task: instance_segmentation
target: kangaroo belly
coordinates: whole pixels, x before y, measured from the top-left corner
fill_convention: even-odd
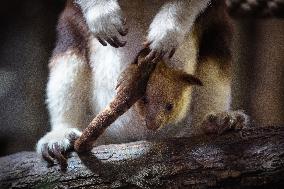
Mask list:
[[[124,69],[127,64],[133,61],[133,57],[127,55],[127,54],[123,48],[116,49],[109,46],[105,47],[101,46],[99,42],[95,39],[92,39],[92,53],[90,57],[91,64],[93,76],[92,87],[92,92],[93,90],[91,101],[92,108],[95,115],[104,109],[110,102],[116,94],[115,88],[117,83],[118,78],[120,74]],[[134,140],[142,139],[149,135],[149,131],[147,131],[145,125],[143,121],[137,114],[135,110],[131,108],[130,110],[116,120],[104,133],[96,143],[97,144],[116,143],[133,141]]]
[[[135,1],[121,0],[119,3],[126,18],[129,31],[127,35],[121,38],[127,41],[126,46],[121,48],[114,48],[108,45],[107,47],[102,46],[95,38],[91,38],[91,52],[90,59],[93,71],[93,95],[91,102],[93,109],[96,114],[105,108],[115,95],[115,87],[119,76],[126,66],[134,60],[137,54],[143,47],[142,43],[145,39],[152,20],[162,6],[167,1],[152,1],[148,0],[144,1]],[[108,128],[103,135],[98,143],[110,143],[125,142],[135,140],[171,136],[171,132],[166,128],[156,132],[147,130],[144,122],[137,114],[133,108],[132,108]],[[189,73],[193,73],[195,69],[197,50],[193,32],[187,36],[187,37],[172,59],[168,61],[169,66],[171,66],[175,69],[181,69]]]

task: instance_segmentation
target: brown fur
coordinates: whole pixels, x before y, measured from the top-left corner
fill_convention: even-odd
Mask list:
[[[226,9],[225,1],[221,0],[214,0],[211,5],[199,18],[197,22],[196,28],[198,35],[198,41],[199,49],[196,74],[204,83],[204,88],[197,88],[194,92],[192,101],[195,103],[192,106],[192,123],[195,133],[199,133],[201,122],[208,113],[213,112],[227,111],[229,107],[228,102],[230,101],[231,79],[231,70],[232,56],[231,52],[232,30],[232,25]]]
[[[187,102],[192,106],[193,128],[193,133],[199,133],[201,123],[208,113],[223,111],[227,109],[226,104],[226,98],[230,98],[231,66],[231,52],[232,28],[229,17],[226,11],[225,2],[220,0],[215,0],[198,19],[195,25],[192,37],[190,40],[194,40],[198,49],[196,74],[199,79],[204,82],[204,87],[195,88],[193,94],[193,100],[189,97],[192,91],[191,85],[195,82],[187,83],[180,79],[184,73],[168,68],[162,61],[157,67],[150,79],[145,97],[137,103],[137,109],[144,118],[146,122],[147,127],[155,130],[167,124],[182,120],[186,115],[187,109],[182,109]],[[171,106],[171,111],[166,109]]]
[[[221,58],[230,59],[231,57],[231,53],[230,49],[232,38],[232,26],[227,12],[225,3],[221,0],[218,1],[214,0],[208,8],[197,21],[200,32],[201,32],[199,48],[199,55],[201,58],[207,56],[213,56],[217,58]]]
[[[164,61],[160,61],[151,76],[149,80],[145,95],[142,99],[137,102],[136,108],[141,116],[145,119],[147,128],[154,130],[161,128],[166,125],[175,122],[182,119],[186,114],[187,110],[184,105],[189,103],[189,99],[187,96],[189,91],[192,85],[202,85],[202,82],[197,78],[191,75],[179,70],[175,70],[168,67]]]
[[[75,6],[73,0],[67,0],[66,5],[64,10],[60,16],[57,27],[57,39],[56,46],[53,52],[53,57],[55,58],[60,55],[64,54],[65,52],[70,51],[74,52],[85,59],[88,63],[89,62],[88,58],[89,50],[89,41],[90,33],[86,24],[82,13],[79,7]],[[56,61],[51,61],[49,67],[51,68]]]
[[[149,85],[144,100],[139,101],[136,106],[141,115],[145,117],[147,125],[150,129],[157,129],[158,125],[162,126],[166,124],[181,120],[187,113],[184,104],[191,104],[191,110],[193,117],[193,125],[199,125],[207,113],[213,111],[225,111],[224,98],[229,93],[231,76],[230,70],[231,64],[231,47],[232,30],[229,17],[227,13],[224,0],[213,0],[211,4],[204,13],[200,15],[194,27],[194,31],[189,37],[195,44],[198,53],[196,59],[198,65],[188,66],[197,68],[189,69],[194,71],[204,84],[204,87],[198,88],[193,88],[193,95],[189,86],[193,84],[198,84],[197,79],[188,75],[183,72],[174,70],[167,67],[162,61],[158,66],[150,78]],[[72,0],[68,0],[66,7],[59,20],[58,27],[58,39],[54,53],[54,57],[70,50],[85,58],[89,63],[90,40],[90,34],[80,9],[73,4]],[[190,81],[195,81],[195,83],[186,81],[186,77]],[[186,54],[185,57],[192,54]],[[190,62],[187,64],[194,64]],[[217,74],[211,74],[212,72]],[[192,100],[190,96],[193,96]]]

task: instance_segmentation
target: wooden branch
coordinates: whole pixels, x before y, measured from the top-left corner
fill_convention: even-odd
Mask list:
[[[142,97],[145,93],[148,81],[151,74],[154,70],[156,66],[156,63],[144,61],[145,56],[151,51],[147,48],[141,51],[138,55],[135,61],[126,68],[121,75],[117,87],[117,94],[107,107],[95,117],[92,121],[83,132],[80,138],[75,141],[74,147],[77,152],[81,152],[90,150],[93,144],[96,140],[105,130],[109,126],[120,116],[123,114]]]
[[[158,142],[142,141],[133,143],[101,146],[93,148],[92,152],[88,154],[82,154],[79,156],[75,153],[71,154],[66,172],[62,173],[59,166],[47,168],[46,165],[35,152],[24,152],[0,158],[0,188],[193,188],[205,188],[209,187],[232,188],[248,188],[260,186],[264,188],[279,188],[284,186],[284,127],[258,128],[254,127],[243,131],[227,133],[218,137],[214,136],[210,136],[206,138],[197,136],[190,138],[171,139]]]

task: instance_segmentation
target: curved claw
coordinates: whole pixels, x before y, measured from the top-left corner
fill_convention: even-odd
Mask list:
[[[159,61],[167,54],[168,54],[168,58],[171,59],[175,53],[176,52],[176,48],[174,48],[168,51],[166,50],[159,50],[151,49],[151,50],[145,58],[145,61],[150,61],[155,62]],[[147,41],[146,39],[146,41],[142,43],[144,47],[144,49],[150,48],[150,46],[152,43],[152,41]]]
[[[60,166],[62,171],[66,171],[67,167],[67,160],[66,156],[65,151],[60,148],[60,145],[58,143],[54,143],[51,148],[47,145],[49,144],[44,144],[44,146],[42,152],[42,156],[45,161],[47,161],[49,167],[55,165],[55,161],[59,161],[58,162]]]
[[[144,60],[147,62],[152,62],[155,57],[156,57],[157,51],[153,50],[151,51],[150,52],[147,56],[146,56]]]
[[[99,37],[96,37],[99,42],[104,46],[107,46],[107,43]]]
[[[141,44],[145,47],[143,48],[149,48],[150,44],[151,46],[152,41],[147,41],[147,40]]]
[[[177,48],[173,48],[170,52],[168,57],[170,58],[168,59],[171,59],[175,53],[176,49]]]
[[[42,156],[44,160],[48,163],[48,166],[53,166],[54,164],[54,160],[50,154],[49,153],[48,144],[44,144],[44,146],[42,152]]]
[[[153,60],[154,63],[156,63],[162,59],[166,53],[167,52],[162,51],[158,53],[157,53],[155,58]]]
[[[118,39],[119,38],[115,36],[111,38],[114,42],[114,43],[120,47],[121,47],[125,46],[126,42],[127,41],[121,41]]]
[[[67,162],[67,158],[63,155],[65,155],[65,151],[62,150],[58,144],[59,143],[55,143],[53,146],[53,153],[54,157],[58,162],[60,165],[62,171],[65,171],[66,170],[68,165]]]
[[[119,47],[111,38],[107,37],[104,39],[113,47],[118,48]]]
[[[121,36],[126,36],[128,33],[128,28],[123,29],[121,28],[116,27],[116,28],[118,32]]]

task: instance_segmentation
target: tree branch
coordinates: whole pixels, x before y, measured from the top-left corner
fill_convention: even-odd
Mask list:
[[[156,66],[157,62],[149,62],[145,61],[145,57],[150,51],[150,49],[146,48],[139,52],[136,58],[133,63],[129,64],[127,68],[121,73],[116,90],[117,88],[117,93],[113,100],[109,104],[103,111],[98,114],[84,130],[82,134],[75,142],[74,146],[76,151],[79,152],[87,151],[91,149],[93,144],[97,139],[105,130],[108,127],[120,116],[130,109],[145,93],[149,79],[151,74],[154,70]]]
[[[71,154],[66,173],[62,173],[59,166],[47,168],[46,165],[35,152],[24,152],[0,158],[1,171],[0,172],[0,188],[99,188],[184,188],[195,187],[199,188],[206,187],[239,188],[248,188],[260,186],[270,188],[284,186],[284,127],[279,127],[261,128],[253,127],[251,128],[237,132],[233,131],[217,137],[215,136],[201,137],[197,136],[189,138],[170,139],[158,142],[145,141],[123,144],[117,144],[95,147],[90,154],[82,154],[79,156],[75,153]]]

